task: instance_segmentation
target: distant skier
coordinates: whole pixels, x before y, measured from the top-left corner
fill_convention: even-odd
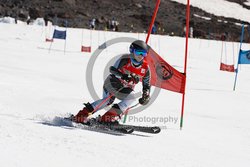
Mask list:
[[[94,18],[91,20],[90,21],[89,25],[90,29],[95,30],[96,26],[96,19]]]
[[[149,46],[145,42],[140,40],[136,40],[130,44],[130,54],[125,54],[120,57],[113,66],[109,68],[111,74],[105,79],[103,87],[103,98],[92,103],[86,103],[84,108],[78,112],[78,114],[73,117],[74,121],[80,123],[87,122],[87,117],[92,114],[105,107],[110,105],[114,102],[115,98],[121,100],[118,104],[113,104],[112,108],[105,113],[100,119],[101,122],[106,122],[110,123],[119,121],[120,117],[135,100],[135,93],[132,91],[141,78],[142,82],[143,90],[142,96],[139,100],[140,105],[145,105],[149,102],[150,98],[150,71],[149,66],[147,62],[144,58],[148,55]]]

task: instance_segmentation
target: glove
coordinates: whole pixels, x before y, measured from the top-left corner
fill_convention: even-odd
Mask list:
[[[137,84],[140,80],[138,76],[132,73],[132,74],[129,75],[131,76],[134,83]]]
[[[143,92],[142,96],[139,100],[139,102],[141,105],[145,105],[148,104],[148,103],[150,100],[149,90],[143,90]]]
[[[137,84],[139,81],[139,77],[135,75],[131,74],[132,75],[127,74],[123,74],[121,77],[122,80],[124,80],[129,83],[129,82],[133,81],[133,83]]]
[[[130,82],[131,78],[128,74],[122,74],[121,79],[126,81],[129,82]]]

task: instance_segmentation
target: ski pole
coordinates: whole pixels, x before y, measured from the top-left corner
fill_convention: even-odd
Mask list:
[[[119,89],[113,94],[114,93],[110,93],[110,95],[106,98],[99,104],[98,105],[90,114],[92,114],[96,112],[103,104],[113,96],[115,96],[113,95],[115,94],[123,89],[123,87],[122,87]]]
[[[132,106],[127,108],[123,114],[124,116],[125,114],[123,122],[124,124],[126,121],[128,112],[132,109],[139,105],[139,103],[136,103],[136,104]]]
[[[96,112],[103,104],[113,96],[113,94],[110,95],[106,98],[99,104],[98,105],[90,114],[92,114]]]

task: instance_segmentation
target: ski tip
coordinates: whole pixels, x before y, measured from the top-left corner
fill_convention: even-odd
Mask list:
[[[153,127],[152,130],[154,134],[157,134],[161,132],[161,128],[159,127]]]
[[[134,129],[121,129],[121,132],[125,134],[130,134],[134,132]]]

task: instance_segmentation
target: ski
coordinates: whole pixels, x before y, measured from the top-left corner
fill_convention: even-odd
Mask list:
[[[71,117],[66,117],[65,120],[70,121],[75,124],[81,126],[77,126],[79,127],[88,130],[99,132],[111,134],[120,135],[125,134],[129,134],[133,133],[134,129],[131,127],[122,127],[116,124],[112,124],[102,123],[98,121],[99,120],[93,118],[88,121],[89,122],[83,123],[77,123],[73,121],[72,121]]]
[[[120,126],[119,124],[113,123],[104,123],[100,122],[97,120],[93,118],[89,120],[86,124],[84,123],[82,124],[93,127],[100,129],[105,129],[118,132],[126,134],[130,134],[133,133],[134,129],[132,127]]]
[[[98,122],[96,119],[90,119],[88,123],[89,124],[93,123],[97,125],[98,126],[104,126],[110,128],[108,129],[112,129],[116,131],[122,131],[120,132],[129,134],[133,132],[134,131],[142,132],[147,133],[155,134],[160,133],[161,130],[160,127],[156,126],[142,126],[134,125],[118,124],[120,123],[112,124]]]
[[[134,131],[146,133],[156,134],[160,133],[161,129],[160,127],[156,126],[146,126],[130,125],[115,123],[109,123],[99,122],[98,119],[92,118],[87,121],[89,122],[83,123],[77,123],[73,121],[71,117],[68,117],[63,119],[68,120],[74,122],[75,124],[79,124],[84,126],[88,128],[84,128],[85,129],[89,128],[90,129],[95,131],[102,130],[100,131],[111,132],[117,132],[123,134],[130,134],[134,132]]]
[[[161,129],[160,127],[156,126],[141,126],[133,125],[119,124],[119,126],[129,128],[135,129],[133,130],[135,131],[147,133],[156,134],[160,133]]]

